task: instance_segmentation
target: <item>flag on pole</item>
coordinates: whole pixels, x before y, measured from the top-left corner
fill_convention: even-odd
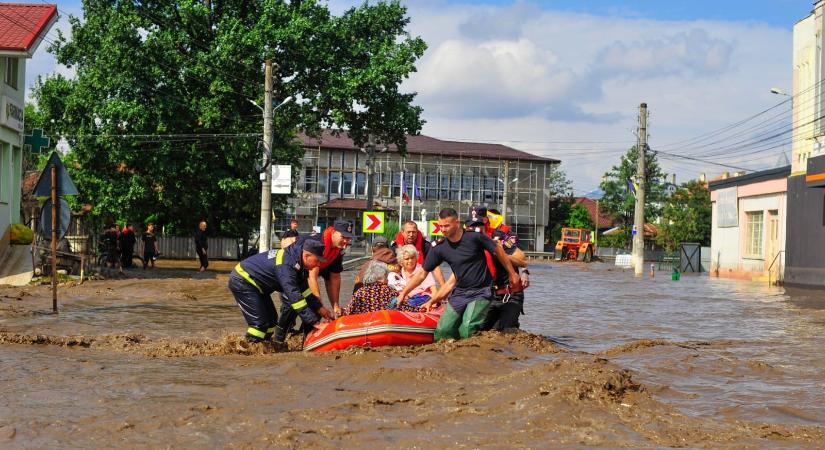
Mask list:
[[[403,174],[402,173],[401,188],[401,195],[405,203],[410,203],[410,197],[407,192],[406,187],[406,181],[403,176]]]
[[[420,192],[418,183],[414,181],[413,192],[414,197],[420,201],[421,199],[422,201],[422,197]]]
[[[636,184],[632,181],[630,177],[629,176],[626,180],[628,188],[629,191],[633,193],[634,197],[636,194]]]

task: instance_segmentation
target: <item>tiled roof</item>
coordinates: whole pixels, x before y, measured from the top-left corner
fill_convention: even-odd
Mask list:
[[[596,223],[597,207],[596,201],[583,197],[574,198],[575,204],[583,204],[587,209],[594,224]],[[605,228],[612,227],[615,221],[614,217],[599,209],[599,219],[598,224],[600,228]]]
[[[37,41],[38,36],[47,33],[50,25],[57,16],[57,6],[48,4],[0,3],[0,50],[20,52],[29,52]]]
[[[541,157],[500,144],[448,141],[422,135],[409,135],[407,139],[407,154],[442,155],[453,156],[476,157],[493,159],[535,161],[537,162],[558,163],[559,160]],[[305,147],[319,147],[333,149],[343,149],[358,150],[353,141],[343,131],[337,136],[327,129],[319,139],[300,134],[299,138]],[[395,150],[395,146],[390,146],[391,151]]]

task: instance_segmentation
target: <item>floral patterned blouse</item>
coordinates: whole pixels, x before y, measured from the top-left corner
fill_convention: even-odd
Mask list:
[[[397,309],[403,311],[417,312],[418,308],[409,305],[405,303],[399,309],[391,305],[392,300],[398,296],[398,291],[383,283],[372,283],[361,287],[355,292],[349,304],[345,307],[344,314],[346,315],[357,314],[389,309]]]

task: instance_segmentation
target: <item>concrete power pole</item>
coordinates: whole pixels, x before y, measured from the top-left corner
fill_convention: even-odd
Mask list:
[[[501,211],[503,220],[507,218],[508,197],[509,177],[509,161],[505,159],[504,163],[503,174],[503,188],[502,209]]]
[[[262,183],[259,240],[259,252],[269,251],[271,247],[271,187],[272,181],[271,162],[273,134],[272,125],[273,110],[272,93],[272,61],[268,59],[265,63],[265,81],[264,118],[263,138],[264,142],[264,159],[266,163],[263,168],[264,174]]]
[[[374,202],[373,179],[373,172],[372,167],[375,155],[375,142],[373,134],[371,132],[368,136],[368,141],[366,150],[367,154],[367,158],[366,162],[367,168],[366,201],[366,211],[371,211],[373,207]],[[368,234],[368,244],[371,248],[373,234]]]
[[[634,228],[636,232],[633,238],[632,260],[636,277],[643,277],[644,267],[644,218],[646,169],[647,129],[647,107],[646,103],[641,103],[639,111],[638,158],[636,179],[637,181],[635,201],[634,220]]]

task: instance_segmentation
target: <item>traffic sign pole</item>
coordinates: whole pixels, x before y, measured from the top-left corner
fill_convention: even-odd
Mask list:
[[[52,202],[51,233],[51,272],[52,278],[51,282],[52,286],[53,302],[53,312],[58,313],[57,304],[57,259],[56,255],[57,247],[57,169],[55,165],[51,165],[51,198]]]

